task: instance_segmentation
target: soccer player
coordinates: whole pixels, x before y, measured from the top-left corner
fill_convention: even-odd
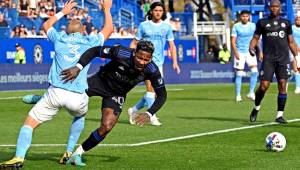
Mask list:
[[[137,45],[136,49],[128,48],[121,46],[117,46],[111,47],[107,46],[101,47],[94,47],[88,50],[84,53],[75,67],[62,71],[64,82],[73,81],[76,77],[86,66],[92,59],[98,56],[111,59],[111,61],[104,66],[100,68],[99,72],[88,78],[88,85],[87,96],[99,96],[103,97],[101,110],[102,112],[102,116],[100,120],[100,127],[94,130],[86,140],[77,148],[68,161],[69,163],[81,166],[85,165],[81,160],[81,155],[85,152],[91,149],[104,140],[104,139],[116,124],[120,115],[126,98],[126,94],[136,85],[142,81],[149,80],[151,83],[157,96],[152,106],[145,112],[136,115],[135,120],[136,124],[141,126],[153,119],[153,115],[162,107],[166,100],[167,94],[162,76],[161,75],[159,69],[152,60],[152,55],[154,51],[154,46],[150,41],[140,40]]]
[[[281,4],[279,0],[271,0],[269,9],[270,11],[270,16],[259,20],[256,25],[256,29],[253,37],[250,44],[249,50],[250,54],[254,56],[255,51],[254,48],[257,44],[260,37],[262,34],[263,42],[263,57],[262,66],[259,74],[260,76],[260,83],[259,87],[256,91],[255,96],[255,106],[252,111],[250,115],[250,121],[255,123],[259,110],[260,110],[261,102],[273,78],[274,72],[277,79],[278,89],[279,93],[277,99],[277,115],[275,121],[279,123],[287,123],[283,116],[285,105],[287,98],[287,93],[286,88],[287,80],[290,76],[290,71],[289,48],[295,57],[297,54],[297,47],[292,35],[292,27],[289,20],[280,17]]]
[[[292,61],[297,63],[293,63],[293,67],[294,71],[296,88],[295,91],[296,94],[300,94],[300,54],[299,56],[300,51],[300,47],[299,49],[300,43],[300,16],[297,16],[295,19],[295,24],[292,26],[293,36],[297,45],[297,51],[298,55],[296,57],[296,61],[294,60]],[[298,56],[299,58],[297,58]]]
[[[43,25],[43,29],[47,32],[48,37],[54,44],[56,54],[53,60],[48,79],[50,84],[50,86],[41,99],[30,111],[23,125],[20,130],[17,142],[16,154],[14,158],[1,164],[0,168],[19,168],[23,166],[25,155],[31,144],[33,132],[40,124],[51,119],[63,107],[67,109],[69,113],[75,117],[71,127],[67,148],[67,152],[72,152],[84,127],[84,116],[88,109],[88,97],[85,92],[88,86],[86,79],[89,65],[84,68],[73,82],[66,83],[61,79],[60,72],[64,69],[75,66],[83,52],[92,47],[102,45],[105,39],[109,37],[113,30],[112,19],[110,12],[110,9],[112,4],[111,0],[101,1],[99,7],[104,10],[105,18],[105,24],[100,34],[89,36],[84,36],[80,33],[83,31],[83,27],[80,21],[76,19],[70,20],[67,26],[67,33],[63,32],[58,33],[52,26],[62,17],[71,13],[72,9],[78,4],[72,0],[66,3],[62,11],[49,18]]]
[[[168,41],[171,53],[173,64],[173,68],[178,75],[180,73],[180,69],[177,60],[176,47],[174,43],[174,38],[172,30],[170,24],[165,22],[166,16],[166,11],[164,5],[160,2],[153,2],[150,7],[150,11],[148,11],[147,16],[148,20],[143,22],[139,25],[137,34],[133,40],[130,45],[131,48],[135,48],[138,42],[143,39],[150,41],[154,44],[155,50],[153,54],[153,61],[158,67],[163,76],[163,65],[165,57],[164,54],[164,49],[166,41]],[[134,119],[137,111],[141,109],[146,105],[149,109],[151,107],[155,99],[155,93],[151,84],[149,81],[145,81],[147,91],[145,95],[140,100],[136,105],[128,109],[129,121],[131,124],[135,124]],[[155,126],[160,126],[161,124],[157,118],[155,114],[151,120],[151,124]]]
[[[246,10],[243,10],[240,14],[240,19],[241,21],[233,25],[231,36],[231,43],[234,55],[234,67],[236,72],[235,83],[236,101],[238,102],[242,101],[241,93],[242,79],[242,78],[245,74],[244,70],[245,64],[246,62],[250,69],[251,73],[250,80],[250,89],[248,95],[247,93],[247,98],[252,99],[250,100],[255,100],[255,95],[254,91],[257,81],[258,73],[256,56],[251,56],[248,50],[249,49],[249,45],[254,33],[255,29],[255,24],[251,22],[250,21],[250,12]]]

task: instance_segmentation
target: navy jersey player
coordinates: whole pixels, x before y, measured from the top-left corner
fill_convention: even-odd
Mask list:
[[[89,65],[84,68],[73,82],[64,83],[61,79],[60,72],[75,65],[78,61],[81,55],[88,49],[92,47],[102,45],[105,39],[107,39],[113,31],[112,26],[112,18],[110,13],[110,9],[112,4],[112,0],[105,0],[105,2],[100,2],[100,6],[103,10],[105,15],[105,24],[100,34],[87,36],[82,35],[83,27],[79,20],[70,20],[67,26],[67,32],[57,32],[52,26],[62,17],[71,13],[72,9],[78,4],[71,0],[66,3],[62,11],[51,17],[43,24],[43,28],[47,34],[49,40],[53,42],[56,53],[51,66],[48,78],[50,86],[39,101],[30,111],[23,125],[20,130],[17,142],[15,157],[12,159],[1,164],[0,169],[21,168],[23,164],[26,153],[31,144],[34,129],[44,122],[52,119],[54,115],[56,115],[61,108],[65,108],[71,115],[75,117],[70,130],[69,140],[67,146],[67,151],[72,152],[84,127],[84,116],[88,109],[88,97],[85,92],[88,86],[87,81],[87,73]]]
[[[279,123],[287,123],[283,117],[283,113],[287,97],[287,93],[286,88],[287,80],[290,76],[290,69],[289,48],[295,57],[297,54],[297,47],[292,35],[292,27],[290,21],[286,19],[280,17],[280,13],[281,5],[279,0],[272,0],[270,3],[270,16],[259,20],[256,25],[256,30],[250,44],[249,51],[253,56],[255,52],[254,47],[256,46],[259,39],[262,34],[263,48],[263,59],[261,69],[259,73],[260,79],[260,83],[259,87],[256,91],[255,96],[255,106],[252,111],[250,115],[250,121],[255,123],[260,108],[261,102],[273,78],[274,72],[277,79],[278,88],[277,105],[277,115],[275,121]]]
[[[94,130],[90,135],[76,150],[70,158],[68,162],[77,165],[82,166],[86,165],[81,160],[81,155],[94,147],[103,140],[116,124],[119,117],[128,92],[139,83],[146,80],[150,81],[157,96],[152,106],[145,112],[136,115],[135,119],[136,125],[142,125],[150,121],[154,114],[162,107],[166,100],[167,94],[162,76],[161,75],[159,69],[152,60],[152,55],[154,51],[154,45],[149,41],[140,40],[135,50],[121,46],[108,47],[104,46],[94,47],[88,50],[84,53],[75,67],[62,71],[63,78],[66,82],[73,81],[85,66],[94,58],[98,56],[111,59],[111,61],[102,67],[100,69],[96,74],[88,78],[88,85],[87,96],[99,96],[103,97],[101,110],[102,114],[100,121],[100,127]]]

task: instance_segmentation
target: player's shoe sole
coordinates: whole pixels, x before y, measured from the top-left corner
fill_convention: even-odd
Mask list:
[[[10,170],[17,170],[22,168],[23,166],[24,159],[15,157],[15,158],[12,159],[8,161],[4,162],[0,164],[0,169],[3,170],[1,169]]]

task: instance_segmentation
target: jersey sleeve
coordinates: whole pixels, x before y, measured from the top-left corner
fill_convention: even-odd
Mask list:
[[[170,24],[168,24],[167,34],[166,37],[167,41],[173,41],[174,39],[173,31]]]
[[[256,24],[256,28],[254,34],[255,35],[259,36],[264,33],[263,32],[262,20],[259,20]]]
[[[140,41],[142,39],[143,33],[143,24],[140,24],[137,31],[135,38],[136,40]]]
[[[48,29],[47,33],[47,37],[48,37],[50,41],[55,42],[60,36],[60,35],[56,30],[56,29],[52,27]]]
[[[237,37],[237,31],[236,24],[234,24],[232,28],[231,37]]]
[[[90,43],[92,47],[97,46],[103,46],[104,42],[104,36],[101,32],[98,34],[90,34],[88,37]]]

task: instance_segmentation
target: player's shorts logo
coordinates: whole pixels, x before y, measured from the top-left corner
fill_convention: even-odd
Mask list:
[[[43,61],[43,50],[41,46],[41,45],[38,44],[34,46],[34,56],[33,54],[34,58],[34,62],[37,64],[41,64]]]
[[[262,69],[260,72],[261,77],[263,74],[264,76],[264,71]]]

